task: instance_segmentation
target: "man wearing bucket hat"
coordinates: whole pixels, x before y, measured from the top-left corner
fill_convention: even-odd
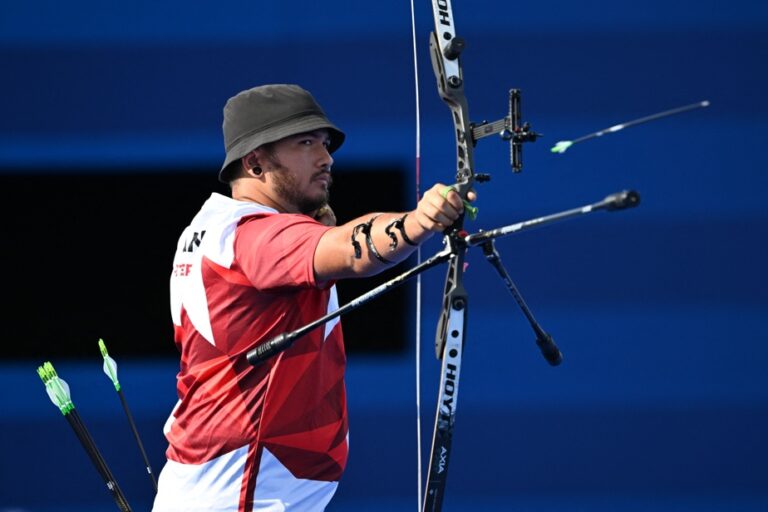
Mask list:
[[[345,358],[341,327],[338,318],[302,337],[287,350],[256,367],[247,364],[246,353],[260,343],[304,325],[339,307],[334,284],[338,279],[373,275],[408,257],[419,244],[451,225],[464,210],[459,195],[439,183],[425,193],[413,212],[371,213],[337,227],[328,203],[333,152],[341,146],[346,135],[329,120],[311,94],[298,86],[278,84],[255,87],[230,98],[225,106],[223,127],[226,156],[218,178],[231,186],[231,197],[213,193],[179,238],[171,279],[171,305],[176,344],[181,353],[181,368],[176,380],[179,400],[164,429],[169,443],[166,464],[160,476],[154,511],[321,511],[334,494],[347,460],[347,421],[344,379]]]

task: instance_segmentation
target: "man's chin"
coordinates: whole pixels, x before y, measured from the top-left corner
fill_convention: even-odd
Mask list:
[[[315,200],[307,200],[299,206],[301,206],[300,210],[303,214],[308,215],[313,213],[322,207],[327,205],[329,198],[328,194],[324,194],[322,198],[319,198]]]

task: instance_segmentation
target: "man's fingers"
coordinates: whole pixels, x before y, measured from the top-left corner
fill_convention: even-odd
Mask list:
[[[438,183],[425,193],[417,208],[417,219],[424,229],[435,231],[443,231],[454,223],[465,210],[465,205],[463,200],[453,187]],[[467,195],[469,201],[475,200],[477,195],[473,190],[470,190]]]
[[[424,228],[434,231],[442,231],[452,224],[458,219],[460,215],[450,204],[446,203],[439,205],[432,204],[428,202],[423,202],[417,212],[417,219]]]
[[[440,201],[426,202],[423,209],[425,215],[434,221],[445,225],[449,225],[459,218],[462,209],[457,208],[450,202],[446,199],[440,198]]]
[[[417,212],[416,218],[418,223],[425,229],[432,231],[441,232],[445,230],[453,221],[446,221],[446,223],[442,223],[439,221],[427,215],[422,212],[421,213]]]
[[[430,192],[434,190],[438,191],[440,196],[449,202],[456,209],[463,212],[464,202],[461,197],[456,191],[453,186],[448,186],[441,184],[437,184]],[[467,194],[467,201],[472,202],[477,199],[477,194],[474,189],[470,189]]]
[[[463,209],[463,202],[461,198],[458,193],[454,190],[452,186],[447,186],[439,184],[432,189],[438,189],[440,197],[449,204],[460,214]]]

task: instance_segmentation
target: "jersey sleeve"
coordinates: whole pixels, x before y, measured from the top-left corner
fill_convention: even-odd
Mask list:
[[[245,218],[237,228],[234,243],[235,261],[248,279],[256,289],[263,291],[295,287],[318,287],[327,283],[316,283],[313,264],[315,251],[321,237],[330,227],[323,225],[307,216],[298,214],[265,214]]]

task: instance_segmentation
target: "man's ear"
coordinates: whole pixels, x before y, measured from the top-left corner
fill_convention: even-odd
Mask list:
[[[261,152],[257,149],[255,149],[243,157],[243,167],[245,167],[246,173],[253,169],[261,168],[260,162]]]

